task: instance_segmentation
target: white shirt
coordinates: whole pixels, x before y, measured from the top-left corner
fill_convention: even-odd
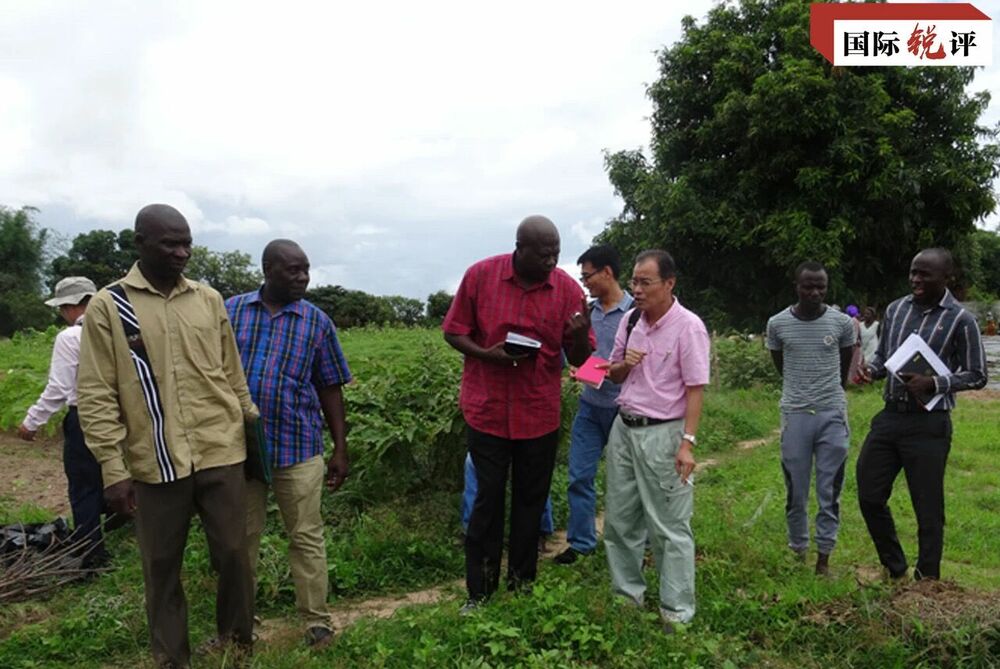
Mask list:
[[[861,334],[862,354],[865,362],[872,360],[879,344],[878,340],[877,331],[879,325],[879,321],[874,321],[871,326],[867,326],[861,321]]]
[[[77,402],[77,378],[83,317],[82,315],[74,324],[58,333],[55,339],[47,385],[38,400],[28,411],[23,423],[26,428],[33,431],[45,424],[51,416],[65,405],[75,406]]]

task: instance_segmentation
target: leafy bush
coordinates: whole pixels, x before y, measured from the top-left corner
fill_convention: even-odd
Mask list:
[[[713,343],[715,355],[714,362],[720,382],[724,387],[740,389],[758,386],[781,386],[781,379],[774,367],[769,353],[762,338],[752,335],[732,335],[725,337],[716,337]]]

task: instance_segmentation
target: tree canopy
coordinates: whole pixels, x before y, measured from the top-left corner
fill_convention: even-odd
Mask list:
[[[68,276],[84,276],[90,279],[100,288],[123,277],[138,258],[132,229],[124,229],[117,233],[109,230],[95,230],[79,234],[73,240],[70,248],[65,255],[54,258],[52,262],[52,272],[51,288],[59,280]]]
[[[15,332],[29,327],[40,328],[52,323],[54,318],[52,310],[43,304],[39,297],[45,273],[45,250],[48,231],[39,227],[33,218],[36,209],[25,207],[15,210],[0,205],[0,336],[9,336]]]
[[[974,231],[976,222],[997,207],[992,182],[998,175],[998,129],[982,127],[978,119],[990,101],[988,93],[967,94],[966,87],[974,78],[973,68],[833,67],[809,44],[809,2],[805,0],[744,0],[712,9],[703,25],[686,16],[681,41],[659,53],[660,77],[647,89],[654,106],[650,155],[632,149],[606,155],[606,171],[625,207],[598,238],[630,256],[645,248],[662,247],[675,254],[680,272],[678,293],[714,326],[761,329],[767,316],[792,301],[791,271],[801,260],[816,259],[830,268],[830,299],[883,306],[905,289],[909,261],[917,250],[930,245],[960,248]]]
[[[193,280],[204,282],[217,290],[226,298],[258,289],[263,282],[263,274],[252,261],[249,254],[239,251],[215,252],[201,246],[192,246],[192,254],[185,271],[185,276]]]

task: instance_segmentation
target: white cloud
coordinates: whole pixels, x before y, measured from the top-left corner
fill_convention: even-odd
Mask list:
[[[0,1],[0,204],[40,206],[42,224],[76,230],[81,221],[107,228],[130,226],[138,208],[150,202],[171,202],[189,218],[198,243],[221,249],[239,248],[256,257],[271,237],[298,240],[312,257],[314,283],[335,283],[368,291],[423,296],[442,287],[453,290],[466,266],[483,257],[511,250],[516,223],[529,212],[549,215],[562,230],[564,260],[573,261],[620,208],[603,170],[603,149],[636,148],[648,143],[650,106],[644,85],[657,77],[655,50],[678,39],[683,14],[704,15],[714,0],[675,3],[647,0],[598,5],[516,0],[501,5],[440,0],[424,2],[319,3],[291,0],[279,4],[242,0],[97,0],[83,4],[69,0]],[[1000,94],[1000,61],[976,80]],[[996,100],[989,117],[1000,121]]]

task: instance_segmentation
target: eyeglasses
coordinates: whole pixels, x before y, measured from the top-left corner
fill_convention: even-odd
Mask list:
[[[602,270],[595,270],[591,272],[581,272],[580,278],[581,282],[586,282],[592,277],[600,272]]]
[[[640,287],[644,289],[647,289],[654,285],[658,283],[662,283],[666,280],[662,279],[655,280],[645,279],[640,279],[638,280],[633,278],[629,281],[629,285],[633,290]]]

